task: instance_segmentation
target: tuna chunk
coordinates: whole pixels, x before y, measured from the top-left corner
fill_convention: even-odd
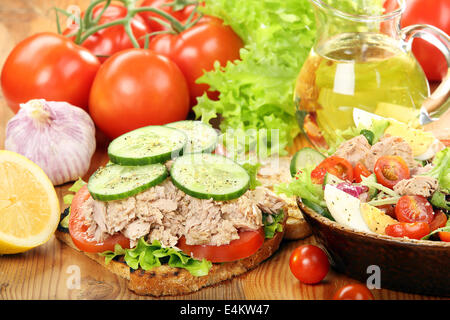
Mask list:
[[[438,182],[435,178],[427,176],[413,176],[412,178],[399,181],[394,187],[394,191],[401,195],[418,195],[426,197],[430,197],[436,190],[438,186]]]
[[[262,212],[270,214],[277,213],[285,206],[285,202],[270,190],[263,187],[248,191],[238,199],[227,201],[218,201],[199,199],[187,195],[173,185],[169,178],[163,183],[137,195],[124,200],[105,202],[97,201],[90,198],[84,203],[82,208],[88,227],[88,234],[96,240],[102,240],[115,233],[120,232],[130,239],[133,247],[139,238],[144,237],[149,241],[159,240],[163,246],[174,247],[183,235],[186,239],[186,243],[192,245],[224,245],[239,237],[238,233],[239,229],[256,230],[262,226]]]
[[[350,162],[354,166],[359,162],[364,160],[366,154],[370,152],[371,147],[367,140],[362,134],[351,139],[346,141],[341,144],[333,155],[343,158]]]
[[[369,152],[365,155],[364,160],[364,164],[369,170],[373,171],[376,161],[382,156],[400,156],[406,163],[410,169],[418,166],[418,163],[414,159],[412,150],[408,143],[403,140],[402,138],[385,135],[375,144],[371,147]]]

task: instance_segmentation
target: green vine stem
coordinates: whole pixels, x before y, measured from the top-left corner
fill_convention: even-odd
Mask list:
[[[75,36],[74,43],[81,45],[87,38],[103,29],[113,26],[119,25],[123,25],[126,33],[135,48],[140,48],[139,43],[132,31],[131,24],[131,19],[137,14],[143,12],[152,12],[157,14],[168,21],[170,28],[166,33],[179,33],[191,27],[198,22],[202,15],[198,19],[192,20],[197,10],[197,6],[190,15],[185,25],[166,12],[157,8],[151,7],[135,7],[136,0],[115,0],[121,2],[127,10],[127,15],[123,18],[99,25],[98,23],[101,17],[109,5],[111,4],[112,0],[93,0],[85,10],[83,19],[81,16],[75,17],[68,12],[58,8],[54,8],[56,13],[58,33],[61,33],[58,13],[62,13],[68,17],[72,17],[78,26],[77,30],[67,35],[69,37]],[[175,0],[165,5],[174,7],[174,10],[181,10],[184,6],[194,4],[199,4],[195,1],[187,0]],[[93,9],[98,5],[104,3],[104,5],[97,17],[93,18]],[[156,18],[151,18],[157,21],[163,20]]]

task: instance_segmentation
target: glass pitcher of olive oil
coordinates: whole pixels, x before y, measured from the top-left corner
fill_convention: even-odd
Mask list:
[[[437,46],[445,56],[450,68],[450,38],[445,33],[434,27],[423,25],[418,25],[400,29],[400,20],[405,4],[403,0],[310,0],[315,9],[317,28],[316,42],[300,71],[296,83],[294,99],[298,110],[297,115],[302,130],[316,147],[327,147],[333,140],[336,130],[344,130],[354,125],[353,112],[356,108],[411,124],[416,127],[420,125],[421,112],[430,118],[428,111],[441,114],[443,108],[448,108],[448,103],[443,106],[434,106],[432,110],[425,110],[422,106],[430,94],[428,83],[424,73],[411,51],[412,38],[419,37],[424,38]],[[448,84],[441,83],[442,87],[446,86],[444,94],[448,95]]]

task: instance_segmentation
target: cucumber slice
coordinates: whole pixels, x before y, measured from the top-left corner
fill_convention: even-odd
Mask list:
[[[185,133],[176,129],[164,126],[147,126],[131,131],[120,136],[111,142],[108,148],[108,154],[111,162],[118,164],[127,166],[144,165],[156,163],[162,163],[176,156],[180,155],[187,142],[187,137]]]
[[[316,150],[308,147],[306,147],[301,149],[295,154],[291,160],[290,167],[291,176],[294,177],[299,170],[306,167],[311,166],[316,166],[324,160],[326,157]]]
[[[153,164],[141,166],[123,166],[115,164],[111,164],[100,168],[91,176],[88,182],[88,189],[92,197],[97,200],[103,201],[107,201],[123,199],[133,196],[154,186],[162,182],[167,178],[168,174],[166,167],[162,164],[158,163],[159,164]]]
[[[368,199],[370,200],[374,198],[378,193],[378,189],[374,187],[369,187],[368,195]],[[377,183],[377,179],[375,174],[372,174],[366,178],[370,181]]]
[[[201,121],[185,120],[167,124],[166,126],[183,131],[187,135],[188,141],[183,150],[183,154],[194,153],[211,153],[216,148],[218,141],[219,136],[215,129]]]
[[[173,183],[181,190],[187,194],[200,199],[227,200],[238,198],[248,190],[250,182],[250,178],[246,170],[241,166],[232,160],[222,156],[218,155],[203,153],[196,153],[182,156],[176,159],[173,163],[170,172]]]

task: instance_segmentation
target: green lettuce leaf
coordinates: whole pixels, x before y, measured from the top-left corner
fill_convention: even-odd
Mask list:
[[[212,266],[211,262],[205,259],[201,260],[197,260],[176,249],[167,247],[162,247],[159,241],[155,240],[149,245],[142,237],[135,246],[137,247],[130,249],[124,249],[118,244],[115,245],[114,251],[106,251],[99,254],[104,257],[107,264],[112,260],[118,256],[124,256],[124,259],[128,266],[135,270],[141,268],[144,270],[149,270],[162,264],[166,264],[172,267],[182,268],[185,269],[195,276],[202,276],[207,275]]]
[[[313,10],[308,0],[286,0],[282,1],[268,0],[207,0],[202,12],[220,17],[243,39],[245,46],[241,51],[241,60],[222,67],[217,63],[215,70],[204,74],[197,82],[209,84],[212,89],[220,92],[219,101],[210,100],[206,95],[199,98],[198,103],[194,108],[196,116],[207,122],[221,113],[223,120],[220,125],[222,132],[233,128],[236,135],[252,135],[258,144],[266,143],[269,155],[275,153],[286,154],[285,147],[292,144],[294,137],[300,132],[296,122],[293,95],[296,77],[312,46],[315,36],[315,24]],[[266,140],[257,138],[258,130],[264,130],[274,139]],[[278,137],[271,133],[271,129],[278,130]]]
[[[256,163],[254,164],[250,162],[246,162],[240,165],[246,170],[250,177],[250,184],[249,189],[252,190],[256,188],[257,186],[261,185],[261,182],[257,180],[257,175],[259,168],[261,165],[260,163]]]
[[[306,199],[311,203],[315,204],[321,207],[326,207],[322,185],[314,184],[311,179],[311,173],[313,169],[314,171],[314,166],[309,166],[299,171],[294,178],[290,183],[282,183],[274,186],[275,192],[284,194],[290,197],[295,196]]]
[[[433,161],[433,169],[423,174],[424,175],[433,177],[437,179],[439,183],[439,190],[447,194],[450,194],[450,148],[447,147],[437,153]]]
[[[385,130],[389,127],[390,123],[389,120],[385,119],[377,120],[379,119],[373,119],[371,125],[367,127],[361,124],[357,127],[350,127],[344,130],[335,130],[335,136],[332,143],[330,143],[330,147],[327,151],[328,154],[333,154],[342,143],[350,139],[362,134],[366,136],[367,132],[371,132],[372,139],[369,141],[372,145],[378,142],[378,141],[384,134]]]
[[[70,205],[72,203],[75,193],[79,191],[79,190],[87,183],[80,178],[68,189],[68,191],[73,192],[64,196],[63,199],[64,204]],[[71,207],[69,205],[69,213],[60,221],[60,225],[64,228],[68,228],[68,223],[69,223]]]
[[[279,214],[274,214],[270,215],[266,213],[263,213],[263,219],[265,238],[269,239],[273,238],[276,232],[282,232],[283,228],[282,223],[284,218],[284,214],[283,210],[278,213]]]

